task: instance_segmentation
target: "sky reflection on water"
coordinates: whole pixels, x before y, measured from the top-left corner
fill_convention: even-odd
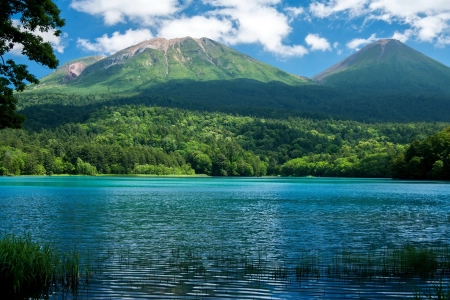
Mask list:
[[[225,253],[229,255],[254,255],[259,252],[271,259],[286,259],[298,257],[305,253],[335,253],[344,249],[355,251],[409,243],[436,245],[448,243],[450,235],[449,229],[450,213],[449,184],[440,182],[417,182],[361,179],[285,178],[156,178],[122,177],[0,177],[0,235],[30,232],[35,239],[54,243],[63,249],[70,250],[76,245],[79,249],[96,249],[100,252],[110,249],[131,251],[134,260],[154,254],[170,256],[172,249],[196,249],[201,253]]]

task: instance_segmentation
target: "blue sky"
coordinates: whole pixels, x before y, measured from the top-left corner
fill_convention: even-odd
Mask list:
[[[61,63],[84,56],[95,55],[109,55],[124,48],[155,37],[172,38],[189,36],[197,38],[207,37],[223,43],[254,58],[277,67],[290,73],[310,77],[322,71],[350,55],[367,44],[381,38],[396,38],[413,48],[445,64],[450,67],[450,0],[305,0],[301,1],[285,0],[55,0],[66,23],[61,37],[57,38],[48,33],[42,34],[44,39],[51,42],[57,56]],[[18,61],[29,64],[31,71],[40,78],[52,71],[31,63],[20,56],[20,45],[10,54]]]

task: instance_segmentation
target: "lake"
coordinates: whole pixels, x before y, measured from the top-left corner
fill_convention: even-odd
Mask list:
[[[54,293],[54,298],[101,299],[145,298],[192,299],[295,299],[324,298],[383,299],[412,297],[416,285],[426,285],[430,282],[406,280],[380,280],[362,281],[355,278],[331,278],[324,276],[311,276],[299,279],[293,271],[301,259],[330,257],[345,252],[361,253],[409,244],[433,247],[450,244],[450,185],[445,182],[419,182],[376,179],[281,178],[176,178],[112,177],[75,177],[0,177],[0,235],[31,233],[34,240],[51,242],[62,251],[79,250],[90,269],[95,270],[88,284],[83,284],[75,295],[61,291]],[[316,265],[326,266],[325,262]]]

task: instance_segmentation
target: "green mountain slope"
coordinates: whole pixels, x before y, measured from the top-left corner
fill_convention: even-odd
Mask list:
[[[356,53],[312,78],[314,81],[325,85],[358,92],[381,94],[446,94],[450,94],[450,68],[432,59],[396,40],[390,39],[384,39],[368,45]]]
[[[195,39],[187,37],[178,39],[167,40],[160,38],[149,40],[123,50],[101,60],[88,58],[70,62],[55,72],[41,80],[41,85],[33,87],[32,91],[49,92],[78,93],[76,94],[123,92],[130,93],[141,92],[149,89],[158,84],[170,82],[174,80],[189,80],[199,82],[223,80],[250,79],[265,83],[275,81],[295,86],[312,83],[309,79],[289,74],[283,71],[263,63],[207,38]],[[81,62],[85,63],[85,68],[77,76],[73,76],[72,80],[67,80],[67,68],[75,67]]]
[[[56,70],[42,79],[40,81],[40,85],[33,85],[29,87],[29,90],[34,91],[42,89],[47,89],[50,87],[60,86],[65,85],[76,79],[84,70],[88,66],[104,58],[105,57],[99,56],[90,56],[70,61],[66,63],[61,66]]]
[[[41,85],[31,86],[26,92],[17,94],[19,100],[18,107],[29,118],[26,125],[36,129],[40,126],[53,127],[71,119],[75,111],[88,112],[104,105],[140,104],[208,111],[217,111],[255,116],[282,118],[293,116],[309,116],[320,119],[329,117],[370,122],[450,121],[450,84],[450,69],[395,40],[382,40],[368,46],[314,78],[320,84],[308,79],[292,75],[260,62],[209,39],[184,38],[171,40],[153,39],[125,49],[105,58],[90,57],[70,62],[41,80]],[[44,116],[45,120],[36,117],[38,111]]]

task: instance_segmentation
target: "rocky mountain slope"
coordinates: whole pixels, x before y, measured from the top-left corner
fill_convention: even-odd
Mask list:
[[[115,92],[133,92],[145,90],[158,84],[173,81],[192,81],[199,82],[203,81],[249,79],[266,83],[274,81],[296,86],[311,83],[309,79],[289,74],[281,70],[258,61],[248,56],[207,38],[197,39],[188,37],[169,40],[161,38],[152,39],[127,48],[107,57],[100,59],[87,58],[67,63],[55,72],[48,76],[43,78],[40,85],[32,87],[32,90],[50,92],[104,93]]]

